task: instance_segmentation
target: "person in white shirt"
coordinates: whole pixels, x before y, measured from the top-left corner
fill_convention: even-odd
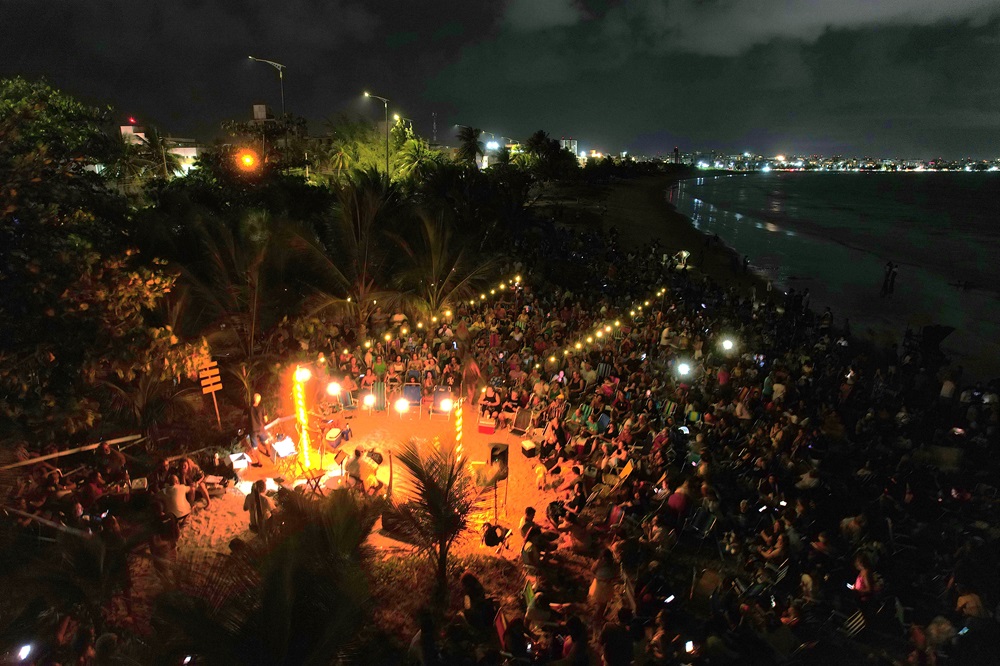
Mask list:
[[[182,519],[190,514],[192,509],[190,502],[188,500],[188,494],[191,489],[188,486],[181,484],[177,475],[170,476],[170,485],[166,486],[161,493],[164,499],[164,512],[174,515],[178,520]]]
[[[363,490],[364,486],[361,467],[361,463],[363,456],[362,449],[356,448],[353,456],[347,458],[344,464],[344,474],[350,479]]]

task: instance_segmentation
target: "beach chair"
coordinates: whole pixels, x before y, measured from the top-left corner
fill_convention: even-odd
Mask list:
[[[451,390],[448,386],[437,386],[433,389],[431,406],[428,408],[429,418],[432,418],[436,415],[440,415],[449,418],[452,410],[455,408]],[[442,408],[442,401],[447,400],[452,400],[452,408],[447,410]]]
[[[356,411],[358,406],[352,393],[347,391],[341,391],[339,397],[342,408],[346,411]]]
[[[423,407],[421,387],[417,384],[405,384],[402,389],[402,396],[407,402],[411,410],[416,409],[418,414],[418,418],[422,418],[422,411]],[[401,413],[399,417],[403,417]]]
[[[598,434],[603,434],[607,429],[609,425],[611,420],[610,416],[606,413],[602,413],[597,419],[598,429]]]
[[[372,393],[375,397],[375,403],[373,407],[373,411],[386,411],[388,407],[385,382],[375,382],[372,389]]]
[[[510,432],[514,435],[519,436],[524,436],[531,426],[532,416],[532,412],[526,408],[523,407],[518,409],[513,422]]]

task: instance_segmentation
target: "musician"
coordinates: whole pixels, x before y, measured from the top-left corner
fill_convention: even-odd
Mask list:
[[[361,467],[364,454],[361,448],[354,449],[354,455],[347,458],[344,463],[344,471],[345,475],[364,491],[364,483],[361,474],[362,472]]]
[[[268,440],[269,436],[266,427],[268,418],[266,413],[262,404],[262,396],[258,393],[254,393],[252,403],[248,410],[251,438],[251,449],[250,453],[251,457],[255,459],[254,466],[260,466],[260,463],[256,461],[255,451],[270,458],[272,454],[271,448],[268,444]]]

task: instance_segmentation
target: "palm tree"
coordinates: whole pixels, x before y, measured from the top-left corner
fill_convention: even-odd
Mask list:
[[[185,655],[195,655],[197,663],[290,666],[294,664],[325,665],[340,662],[358,647],[351,642],[365,623],[369,606],[369,592],[363,568],[372,553],[365,544],[382,508],[378,502],[349,493],[336,493],[318,502],[290,493],[281,493],[282,524],[266,547],[254,541],[220,561],[209,571],[194,567],[182,578],[181,591],[163,594],[158,601],[154,626],[160,627],[158,653],[179,663]]]
[[[443,215],[433,216],[424,212],[421,216],[418,237],[410,241],[397,234],[392,236],[405,257],[405,263],[397,273],[396,284],[402,293],[411,310],[417,311],[429,317],[451,307],[479,292],[477,286],[485,281],[495,264],[493,260],[479,261],[470,256],[468,246],[455,238]]]
[[[396,460],[403,467],[405,500],[394,505],[392,511],[397,532],[393,535],[422,549],[434,568],[436,579],[435,601],[442,605],[447,593],[447,567],[450,548],[467,530],[470,517],[481,505],[484,490],[495,484],[495,477],[484,487],[479,487],[468,461],[456,448],[441,446],[437,441],[431,446],[410,439],[397,453]]]
[[[200,402],[198,390],[193,387],[182,387],[171,380],[162,380],[150,372],[140,376],[137,381],[126,385],[109,382],[101,382],[111,395],[111,409],[124,416],[128,422],[138,428],[142,434],[149,435],[154,432],[159,424],[165,420],[172,420],[178,416],[195,410]]]
[[[542,130],[536,130],[525,142],[525,152],[537,157],[541,157],[550,151],[550,139],[548,134]]]
[[[330,215],[318,225],[316,243],[310,246],[301,238],[296,248],[307,251],[302,257],[312,260],[319,284],[324,284],[316,298],[314,313],[328,308],[349,312],[355,317],[363,337],[365,324],[379,306],[391,307],[398,299],[398,294],[388,287],[391,260],[384,235],[405,208],[399,186],[374,166],[364,171],[354,171],[337,190],[337,201]]]
[[[169,179],[181,170],[180,162],[177,156],[169,151],[176,144],[171,139],[163,137],[156,128],[150,128],[145,132],[145,136],[141,140],[141,150],[150,164],[150,171],[160,171],[165,179]]]
[[[460,144],[457,152],[456,161],[467,164],[475,164],[480,156],[484,155],[484,144],[479,139],[482,133],[481,129],[474,128],[465,126],[461,126],[457,136]]]
[[[195,237],[201,246],[201,255],[182,268],[186,284],[190,287],[191,303],[186,309],[201,321],[187,323],[195,329],[207,331],[206,337],[214,354],[226,356],[230,361],[224,369],[243,385],[248,403],[260,378],[273,359],[269,333],[285,312],[299,305],[290,299],[281,279],[289,247],[288,236],[292,234],[282,222],[273,222],[266,213],[257,212],[245,215],[234,229],[222,221],[212,218],[202,219],[195,228]]]
[[[430,149],[426,142],[412,137],[404,143],[400,151],[398,172],[401,177],[421,181],[426,177],[429,171],[441,163],[441,152]]]
[[[132,142],[120,133],[109,137],[105,160],[100,173],[115,183],[127,194],[136,192],[152,164],[143,149],[141,144]]]

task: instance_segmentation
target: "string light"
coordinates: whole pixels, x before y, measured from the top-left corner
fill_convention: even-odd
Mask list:
[[[310,443],[308,425],[308,415],[304,391],[304,383],[308,381],[312,375],[308,368],[298,366],[294,372],[293,399],[297,421],[300,430],[299,445],[304,469],[310,469]]]

